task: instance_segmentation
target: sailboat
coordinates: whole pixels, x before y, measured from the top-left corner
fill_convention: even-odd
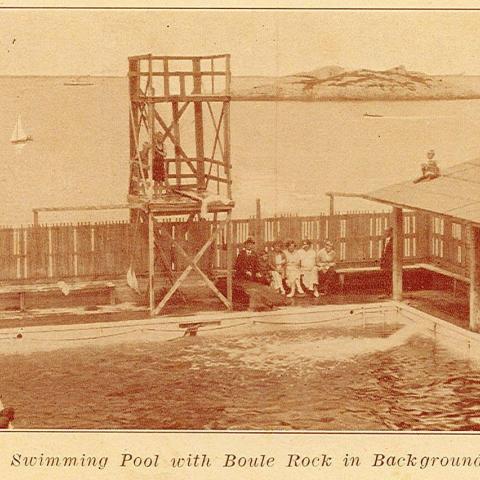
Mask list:
[[[22,124],[21,120],[21,116],[19,115],[11,137],[11,143],[16,144],[24,144],[29,141],[33,141],[33,137],[31,135],[27,135],[24,130]]]
[[[367,112],[363,114],[364,117],[379,118],[383,117],[383,115],[377,114],[371,114]]]

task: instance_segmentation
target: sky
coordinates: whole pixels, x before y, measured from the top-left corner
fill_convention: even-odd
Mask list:
[[[434,74],[480,74],[480,11],[416,11],[246,10],[48,10],[0,9],[0,75],[125,75],[128,69],[127,56],[148,53],[162,55],[231,53],[233,75],[285,75],[328,65],[338,65],[348,68],[384,69],[403,64],[408,69]]]

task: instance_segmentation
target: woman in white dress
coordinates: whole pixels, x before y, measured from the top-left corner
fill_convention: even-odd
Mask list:
[[[280,241],[276,241],[273,246],[273,250],[269,254],[269,260],[270,272],[272,279],[272,286],[275,290],[283,295],[285,292],[283,285],[283,281],[285,277],[286,259],[285,254],[282,249],[282,244]]]
[[[312,246],[312,242],[308,239],[305,239],[302,243],[302,247],[300,259],[300,271],[303,284],[309,292],[311,292],[315,297],[319,297],[318,287],[317,289],[318,281],[318,270],[316,264],[316,253]]]
[[[287,297],[294,297],[296,290],[300,295],[304,295],[304,292],[301,286],[300,281],[300,263],[301,253],[295,249],[296,245],[294,241],[288,241],[286,245],[287,249],[285,250],[286,264],[286,282],[290,289],[290,291]]]

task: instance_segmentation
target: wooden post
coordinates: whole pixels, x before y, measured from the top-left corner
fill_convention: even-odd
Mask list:
[[[24,312],[26,310],[25,293],[26,292],[20,292],[19,295],[19,308],[21,312]]]
[[[224,169],[227,182],[227,195],[230,200],[232,197],[231,174],[231,152],[230,129],[230,102],[224,102],[223,108],[224,110],[223,122],[224,134],[223,155]]]
[[[172,103],[172,116],[173,122],[174,140],[175,164],[176,182],[176,186],[181,186],[181,162],[180,139],[180,117],[179,113],[178,102],[174,100]]]
[[[255,230],[255,239],[258,245],[262,244],[263,246],[264,238],[262,228],[261,206],[261,202],[260,199],[256,199],[256,209]]]
[[[403,288],[402,276],[403,252],[403,244],[404,240],[403,229],[403,213],[401,208],[394,207],[392,212],[393,242],[393,253],[392,276],[392,292],[393,300],[400,301],[402,300]]]
[[[225,168],[225,172],[227,183],[227,195],[230,200],[232,198],[231,175],[231,161],[230,116],[230,102],[229,100],[223,103],[224,114],[223,118],[224,132],[224,146],[223,157]],[[227,55],[225,62],[225,94],[230,95],[231,74],[230,65],[230,55]]]
[[[47,275],[49,278],[53,277],[53,255],[52,234],[52,228],[48,226],[48,264]]]
[[[334,209],[334,196],[333,194],[329,194],[330,199],[329,206],[329,215],[332,216],[335,214]]]
[[[38,226],[39,224],[39,212],[35,209],[33,209],[33,224],[34,226]]]
[[[164,79],[164,91],[163,93],[165,97],[169,97],[170,95],[169,82],[169,74],[168,76],[169,68],[169,63],[167,58],[164,58],[163,61]]]
[[[130,170],[129,193],[132,194],[138,189],[138,185],[141,177],[141,171],[140,163],[136,163],[137,157],[137,150],[138,132],[137,128],[138,120],[138,110],[139,108],[137,102],[135,101],[139,94],[140,86],[140,63],[138,59],[129,59],[129,89],[130,103],[129,126],[130,150]],[[133,179],[136,175],[136,180]]]
[[[470,291],[470,296],[469,304],[470,309],[469,316],[469,326],[471,331],[480,331],[480,276],[478,272],[480,265],[480,239],[479,230],[471,224],[468,224],[466,229],[467,237],[467,245],[469,265]]]
[[[212,58],[210,63],[212,75],[211,76],[211,93],[214,94],[215,92],[215,77],[213,74],[215,70],[214,65],[214,59]]]
[[[231,56],[232,55],[228,54],[225,57],[225,93],[230,96],[231,92],[230,88],[231,86]]]
[[[206,189],[205,178],[204,143],[203,120],[203,106],[202,101],[194,101],[194,108],[195,132],[196,147],[197,181],[197,187],[198,191],[203,191]],[[196,58],[193,61],[193,94],[198,95],[202,95],[202,81],[200,59]]]
[[[77,228],[73,226],[73,258],[74,276],[77,277],[78,275],[78,239]]]
[[[232,229],[231,218],[232,214],[230,210],[227,213],[226,230],[226,234],[227,260],[227,298],[231,304],[233,310],[233,246]]]
[[[155,272],[155,256],[154,221],[153,216],[151,210],[148,213],[148,285],[149,305],[150,315],[154,316],[155,304],[154,278]]]
[[[433,236],[433,218],[434,218],[432,214],[426,214],[425,218],[426,226],[426,259],[427,263],[431,261],[431,259],[433,252],[432,242]]]
[[[148,152],[148,175],[150,180],[154,179],[153,178],[153,160],[154,156],[155,134],[155,106],[153,98],[155,95],[154,87],[150,85],[148,90],[148,94],[150,98],[148,100],[148,117],[149,129],[150,139],[149,137],[150,148]]]
[[[430,240],[429,235],[430,227],[429,229],[430,218],[429,214],[419,211],[414,211],[415,225],[416,253],[415,261],[421,263],[423,262],[428,263],[429,259],[429,250]]]

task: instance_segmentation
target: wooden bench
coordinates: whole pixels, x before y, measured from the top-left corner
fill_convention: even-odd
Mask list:
[[[465,283],[470,286],[470,278],[464,275],[458,274],[432,264],[417,264],[416,266],[435,273],[443,275],[449,277],[453,279],[453,292],[455,297],[457,294],[458,286],[458,282]]]
[[[67,296],[71,292],[84,292],[88,291],[93,292],[104,291],[108,291],[110,304],[115,305],[115,285],[113,282],[105,281],[89,281],[91,282],[60,283],[36,284],[10,285],[0,286],[0,296],[13,295],[18,295],[19,301],[19,311],[26,311],[26,305],[25,298],[27,293],[48,293],[57,292],[62,293]],[[68,293],[63,293],[62,286],[65,291]]]
[[[437,266],[437,265],[422,263],[412,265],[412,267],[421,268],[437,273],[453,278],[455,280],[467,283],[470,283],[470,279],[467,276],[455,273],[440,267]]]
[[[402,270],[419,270],[421,269],[446,276],[452,278],[454,282],[453,285],[455,296],[458,286],[458,282],[470,283],[470,279],[464,275],[458,274],[432,264],[424,263],[419,263],[415,264],[404,265]],[[381,272],[380,266],[364,266],[362,267],[353,267],[337,268],[336,271],[339,276],[340,287],[343,289],[345,284],[345,276],[349,274],[362,273],[370,273]]]

